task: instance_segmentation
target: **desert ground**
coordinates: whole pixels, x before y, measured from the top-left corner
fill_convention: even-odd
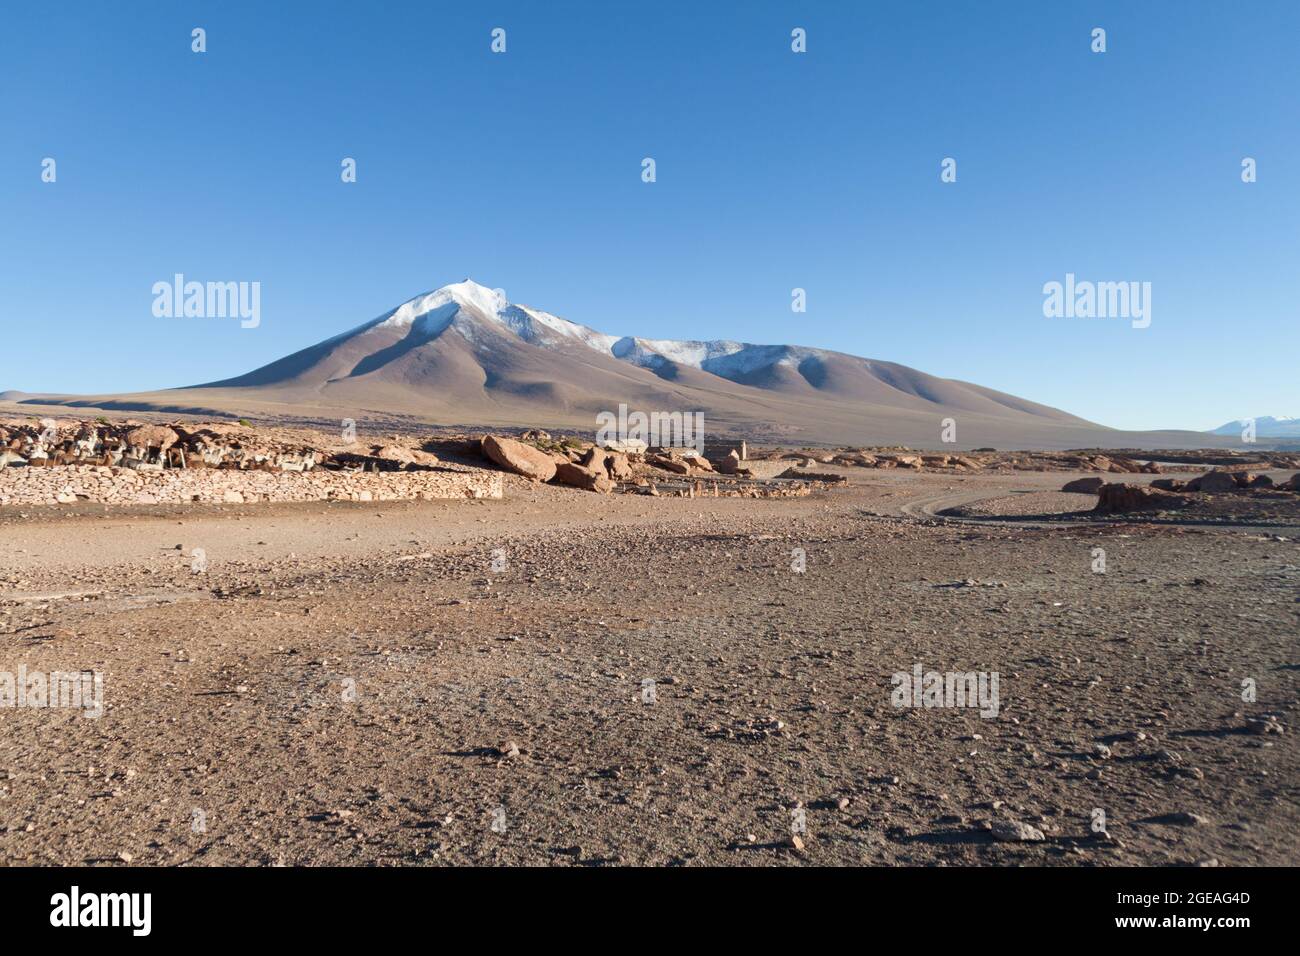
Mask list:
[[[1069,473],[958,474],[824,467],[848,478],[804,497],[762,499],[598,494],[506,477],[503,499],[106,506],[92,503],[0,507],[0,670],[103,672],[103,716],[91,719],[75,709],[0,708],[0,861],[9,864],[207,865],[699,865],[1240,865],[1300,863],[1300,762],[1293,729],[1299,683],[1300,515],[1060,518],[1097,498],[1059,492]],[[1000,709],[894,707],[891,674],[924,670],[999,673]]]

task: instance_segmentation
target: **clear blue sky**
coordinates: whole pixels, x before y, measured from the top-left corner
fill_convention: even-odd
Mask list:
[[[6,4],[0,16],[0,314],[5,334],[0,390],[95,392],[153,389],[232,376],[362,322],[419,293],[468,276],[530,304],[614,334],[809,344],[886,360],[1012,392],[1112,426],[1208,428],[1243,415],[1300,414],[1300,189],[1300,2],[892,3],[836,2],[204,3],[170,2]],[[262,326],[245,330],[232,320],[154,318],[150,286],[179,272],[192,279],[262,282]],[[1043,318],[1041,286],[1070,272],[1089,279],[1151,281],[1153,323]],[[958,159],[958,183],[939,182],[940,160]],[[790,52],[790,29],[807,28],[808,53]],[[807,289],[808,313],[791,314],[790,289]],[[341,158],[357,158],[358,183],[340,182]],[[1257,158],[1259,182],[1241,183],[1242,157]],[[490,53],[490,30],[506,28],[508,53]],[[1089,52],[1092,27],[1107,29],[1107,53]],[[207,29],[208,53],[190,52],[192,27]],[[656,158],[658,182],[641,183],[641,159]],[[58,182],[41,183],[41,160],[56,158]]]

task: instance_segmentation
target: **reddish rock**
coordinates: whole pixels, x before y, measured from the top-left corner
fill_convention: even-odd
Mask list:
[[[482,439],[482,449],[485,456],[501,467],[535,481],[548,481],[556,475],[557,464],[551,456],[537,449],[512,439],[489,435]]]
[[[1064,492],[1091,494],[1099,493],[1101,488],[1107,483],[1101,477],[1087,477],[1074,480],[1067,483],[1060,489]]]
[[[1236,490],[1238,484],[1231,473],[1219,471],[1211,471],[1189,482],[1186,486],[1186,491],[1210,493],[1223,492]]]
[[[670,457],[663,455],[646,455],[646,462],[650,465],[684,475],[689,474],[691,469],[689,464],[683,460]]]
[[[1111,472],[1134,473],[1142,473],[1146,470],[1144,466],[1129,458],[1118,457],[1111,460]]]
[[[1165,510],[1181,508],[1189,504],[1191,500],[1184,496],[1148,486],[1130,485],[1119,483],[1104,484],[1099,493],[1099,502],[1094,510],[1102,512],[1124,512],[1140,510]]]
[[[599,470],[580,464],[566,462],[556,466],[555,479],[558,483],[570,486],[603,493],[607,493],[613,489],[613,483],[603,468]]]
[[[1167,491],[1179,491],[1185,489],[1185,484],[1182,480],[1168,478],[1153,480],[1150,484],[1151,487]]]
[[[633,471],[627,455],[621,452],[610,451],[606,459],[606,467],[610,477],[619,480],[630,480],[633,476]]]
[[[433,466],[439,463],[437,456],[431,453],[396,445],[374,446],[371,453],[372,457],[396,464],[403,467],[410,466]]]
[[[608,473],[608,461],[611,454],[605,449],[595,445],[581,453],[576,459],[578,463],[590,469]]]

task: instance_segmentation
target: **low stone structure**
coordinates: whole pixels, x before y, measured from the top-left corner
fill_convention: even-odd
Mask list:
[[[483,469],[376,473],[372,472],[313,471],[300,473],[214,469],[144,471],[106,466],[70,465],[45,468],[24,467],[0,469],[0,505],[69,504],[84,501],[111,504],[133,504],[279,502],[335,500],[368,501],[474,498],[502,498],[502,473]]]

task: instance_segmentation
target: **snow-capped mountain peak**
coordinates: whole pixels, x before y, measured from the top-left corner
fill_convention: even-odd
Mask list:
[[[672,363],[725,374],[740,374],[774,363],[793,365],[813,350],[787,346],[762,346],[725,340],[666,340],[610,335],[539,309],[510,303],[502,290],[490,288],[468,278],[407,300],[388,314],[358,330],[409,328],[432,338],[454,324],[466,339],[475,340],[473,320],[486,320],[503,327],[530,344],[548,348],[572,343],[645,368],[657,369]]]
[[[401,327],[410,326],[423,317],[434,313],[445,314],[449,318],[462,308],[468,306],[486,318],[495,318],[509,305],[501,291],[488,288],[468,278],[461,282],[447,285],[428,293],[413,298],[400,305],[379,323],[379,327]],[[455,305],[454,309],[446,308]]]

